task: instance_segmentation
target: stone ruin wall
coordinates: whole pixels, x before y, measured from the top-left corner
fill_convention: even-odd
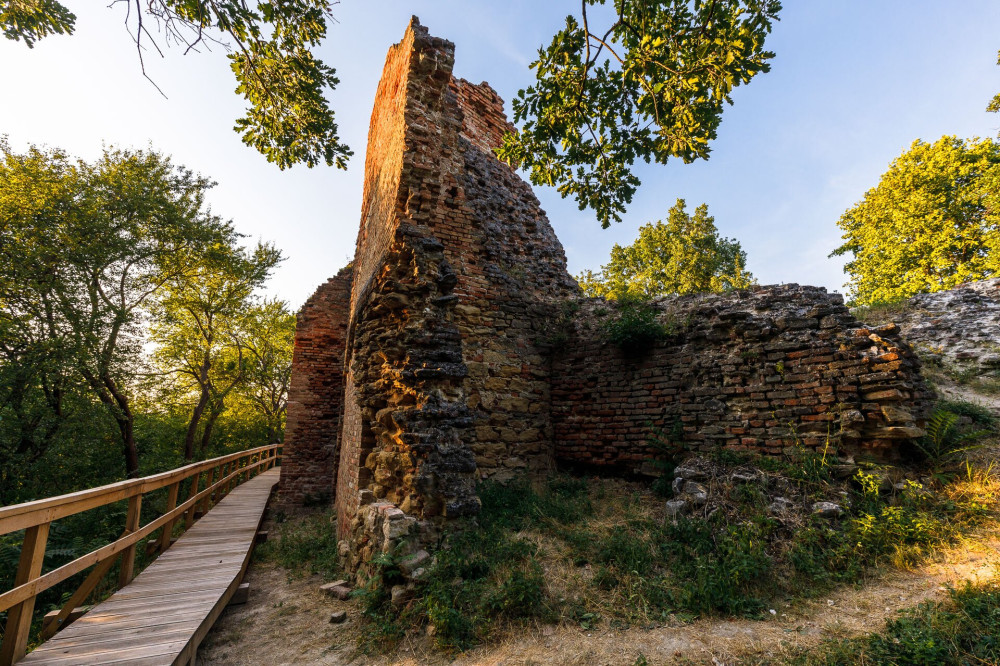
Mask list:
[[[954,370],[969,372],[982,376],[1000,377],[1000,277],[981,281],[966,283],[949,290],[913,296],[902,304],[902,311],[891,315],[892,320],[899,325],[904,337],[914,346],[925,360],[940,362]]]
[[[329,503],[333,496],[332,479],[336,479],[343,411],[344,387],[344,349],[349,309],[352,271],[347,267],[318,288],[297,314],[293,362],[293,374],[288,397],[285,444],[282,461],[283,480],[276,505],[291,508]]]
[[[541,342],[550,323],[551,299],[574,295],[576,287],[566,270],[563,251],[529,187],[491,154],[510,127],[501,100],[487,84],[476,85],[452,77],[453,45],[432,37],[414,21],[401,42],[390,50],[373,112],[367,157],[362,215],[348,306],[341,310],[347,322],[340,342],[345,373],[343,393],[331,397],[331,404],[343,404],[335,498],[341,536],[361,546],[363,560],[379,539],[380,523],[393,516],[393,530],[405,532],[420,520],[422,533],[430,533],[442,519],[477,513],[476,478],[550,472],[553,462],[548,373],[550,363]],[[325,444],[317,443],[319,429],[296,407],[287,432],[286,454],[293,463],[282,483],[281,497],[295,501],[294,488],[308,484],[294,477],[310,473],[309,484],[321,483],[326,469],[294,464]],[[292,387],[316,384],[308,375],[326,369],[296,362]]]
[[[510,126],[501,100],[489,86],[453,78],[454,45],[433,37],[414,18],[400,43],[390,48],[371,119],[361,222],[353,265],[318,290],[300,313],[279,497],[290,507],[332,491],[344,553],[357,563],[400,542],[430,543],[445,520],[477,513],[476,480],[548,474],[560,463],[636,472],[649,457],[647,421],[669,428],[677,416],[687,439],[699,447],[731,445],[774,453],[790,445],[789,421],[808,446],[818,446],[829,430],[833,442],[886,451],[915,430],[920,414],[904,415],[901,403],[923,404],[916,360],[891,328],[863,332],[837,298],[811,288],[773,287],[724,296],[682,297],[661,302],[665,318],[684,322],[678,333],[641,358],[626,358],[593,328],[595,302],[583,298],[567,271],[564,252],[530,187],[491,153]],[[582,311],[571,326],[566,315],[582,303]]]
[[[632,357],[603,340],[599,322],[614,312],[603,300],[591,299],[573,325],[562,351],[554,355],[552,401],[557,461],[561,464],[639,472],[656,452],[647,442],[654,433],[694,450],[707,451],[722,447],[780,456],[797,445],[807,449],[894,458],[901,442],[923,434],[918,427],[930,399],[919,373],[919,361],[893,324],[873,329],[863,328],[844,306],[842,297],[819,288],[784,285],[755,288],[744,292],[659,298],[660,320],[674,332],[642,355]]]

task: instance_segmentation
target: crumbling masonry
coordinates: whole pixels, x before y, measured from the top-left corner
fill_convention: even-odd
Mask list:
[[[343,549],[357,564],[399,543],[429,543],[448,520],[478,512],[477,479],[544,475],[559,466],[596,468],[612,472],[641,472],[655,452],[647,445],[651,429],[667,432],[697,450],[725,446],[777,454],[793,445],[869,451],[891,457],[901,442],[918,435],[925,394],[916,359],[893,326],[867,331],[850,315],[839,296],[818,288],[783,285],[724,295],[675,297],[657,303],[673,333],[644,354],[628,355],[602,339],[600,320],[614,316],[615,305],[584,298],[567,271],[564,252],[529,186],[491,152],[510,128],[501,100],[489,86],[452,78],[453,44],[430,36],[414,18],[400,43],[390,49],[374,105],[367,152],[361,221],[354,262],[317,290],[299,314],[279,500],[288,508],[333,500]]]

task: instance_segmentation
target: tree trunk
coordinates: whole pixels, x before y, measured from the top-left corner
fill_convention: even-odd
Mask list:
[[[102,403],[107,407],[118,427],[121,434],[127,477],[132,478],[138,476],[139,464],[136,444],[134,438],[134,417],[129,406],[127,397],[119,391],[114,379],[103,373],[99,378],[87,368],[81,368],[81,372]]]
[[[204,455],[208,447],[214,425],[217,419],[221,414],[223,408],[219,406],[220,407],[211,411],[207,420],[202,434],[201,451]]]
[[[137,449],[134,437],[134,416],[129,406],[127,397],[119,391],[115,382],[109,375],[102,378],[118,409],[113,415],[117,422],[122,436],[123,450],[126,466],[127,478],[134,478],[138,476],[139,470],[139,463]]]
[[[193,411],[185,437],[184,450],[185,460],[192,460],[194,455],[194,443],[196,436],[199,423],[210,399],[210,386],[208,376],[209,371],[211,367],[211,362],[207,352],[203,359],[198,380],[201,390],[199,400]]]
[[[193,411],[185,437],[185,447],[184,452],[185,460],[192,460],[194,455],[194,443],[196,436],[199,423],[209,400],[209,392],[207,386],[202,386],[201,395],[198,402]]]

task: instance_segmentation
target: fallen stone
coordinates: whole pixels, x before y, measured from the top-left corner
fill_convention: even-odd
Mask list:
[[[407,585],[396,585],[391,588],[390,596],[391,596],[390,602],[395,608],[403,605],[413,597],[414,587]]]
[[[821,501],[813,503],[812,508],[813,515],[814,514],[824,518],[836,518],[843,514],[843,510],[841,506],[832,502]]]
[[[347,582],[348,581],[340,580],[325,584],[320,587],[320,591],[338,600],[348,600],[351,590]]]
[[[346,621],[347,617],[347,612],[342,610],[334,612],[330,615],[329,622],[331,624],[340,624]]]
[[[672,486],[672,490],[674,495],[678,495],[682,493],[685,481],[682,477],[678,477],[673,480]]]
[[[430,558],[430,554],[425,550],[421,550],[416,553],[407,556],[401,559],[398,566],[403,575],[407,577],[412,577],[414,571],[421,568]]]
[[[732,483],[737,484],[761,484],[766,483],[767,477],[763,472],[755,469],[750,469],[748,470],[737,470],[733,472],[730,478]]]
[[[793,502],[783,497],[775,497],[769,506],[768,511],[773,514],[782,514],[790,512],[795,506]]]
[[[666,502],[666,513],[669,518],[674,519],[687,510],[689,503],[685,500],[671,500]]]
[[[675,477],[681,478],[687,480],[696,481],[703,480],[708,478],[708,474],[705,468],[705,463],[699,459],[690,459],[682,463],[674,471]]]
[[[837,479],[843,479],[851,477],[858,471],[858,465],[849,463],[847,464],[835,464],[830,466],[832,475]]]
[[[684,483],[682,493],[692,504],[697,505],[703,504],[707,501],[709,493],[708,488],[698,482],[689,480]]]

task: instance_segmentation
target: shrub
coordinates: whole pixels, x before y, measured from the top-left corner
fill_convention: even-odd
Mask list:
[[[657,322],[658,311],[649,299],[637,297],[618,298],[617,316],[604,320],[601,325],[605,340],[619,347],[627,354],[638,354],[648,349],[652,344],[669,336],[672,332],[670,327]]]

